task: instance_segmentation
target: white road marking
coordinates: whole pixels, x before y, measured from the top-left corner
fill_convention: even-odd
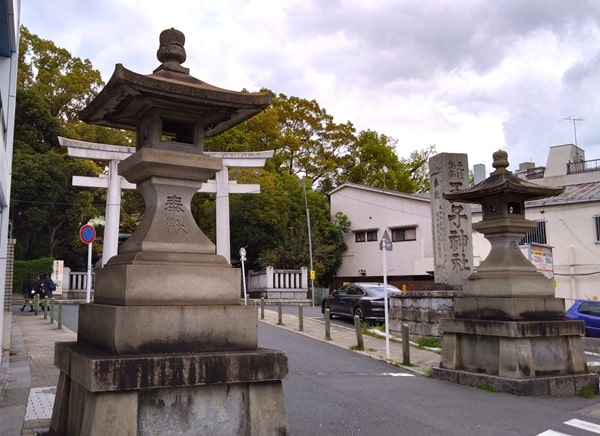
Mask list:
[[[573,420],[565,421],[564,424],[571,426],[588,431],[593,433],[600,434],[600,425],[585,421],[577,419],[571,419]]]

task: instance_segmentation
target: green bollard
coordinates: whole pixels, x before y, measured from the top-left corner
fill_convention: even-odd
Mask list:
[[[50,323],[53,324],[54,322],[54,311],[55,301],[53,297],[50,301]]]
[[[330,327],[330,309],[326,309],[325,312],[325,339],[327,340],[331,340]]]
[[[280,300],[278,303],[278,320],[277,325],[283,325],[282,316],[282,304]]]
[[[264,310],[265,304],[264,297],[261,297],[260,308],[260,316],[261,320],[264,320]]]
[[[62,302],[59,302],[58,305],[58,316],[57,323],[58,323],[57,327],[58,329],[62,329]]]
[[[363,351],[364,351],[364,344],[361,325],[360,317],[355,315],[353,318],[354,318],[354,323],[357,339],[357,344],[358,350]]]
[[[402,341],[403,361],[403,365],[410,365],[410,354],[409,333],[408,324],[403,324],[402,327]]]
[[[303,332],[303,306],[299,304],[298,309],[299,327],[299,331]]]
[[[36,294],[34,297],[34,314],[37,315],[38,315],[39,311],[39,294]]]

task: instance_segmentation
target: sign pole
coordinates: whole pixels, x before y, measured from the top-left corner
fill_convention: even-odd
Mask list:
[[[385,249],[381,251],[383,251],[383,269],[384,289],[384,293],[385,303],[384,307],[385,313],[385,334],[386,354],[386,358],[389,359],[390,357],[389,331],[388,297],[387,276],[387,250]]]
[[[384,300],[385,322],[385,331],[386,353],[386,358],[389,359],[390,357],[389,330],[389,306],[388,297],[387,274],[387,251],[392,251],[392,242],[386,229],[383,236],[379,247],[382,252],[383,260],[383,268],[384,290]]]
[[[80,232],[80,239],[88,245],[87,273],[86,294],[86,303],[90,302],[91,287],[92,277],[91,279],[92,259],[92,245],[96,237],[95,229],[92,225],[86,224],[81,227]]]
[[[88,248],[87,269],[87,273],[86,294],[86,303],[90,303],[91,284],[92,280],[91,276],[92,250],[92,243],[88,243]]]

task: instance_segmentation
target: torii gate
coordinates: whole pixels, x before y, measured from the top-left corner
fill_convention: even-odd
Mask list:
[[[134,147],[121,146],[88,142],[58,137],[60,145],[67,148],[69,157],[108,161],[108,174],[97,177],[73,176],[72,182],[73,186],[101,188],[107,188],[107,193],[102,261],[102,267],[106,264],[110,258],[118,253],[118,236],[119,232],[121,189],[135,189],[136,185],[130,183],[118,174],[118,163],[136,152]],[[205,152],[205,154],[223,158],[223,169],[216,173],[215,180],[204,183],[198,192],[209,193],[216,193],[216,253],[230,260],[229,193],[260,193],[260,184],[238,184],[234,181],[228,181],[228,168],[263,168],[267,158],[273,157],[273,150],[259,152]]]

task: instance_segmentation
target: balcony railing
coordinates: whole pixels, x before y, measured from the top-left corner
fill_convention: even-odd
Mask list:
[[[578,162],[573,162],[567,163],[567,174],[575,174],[596,171],[600,171],[600,159],[596,159],[594,160],[590,160]]]

